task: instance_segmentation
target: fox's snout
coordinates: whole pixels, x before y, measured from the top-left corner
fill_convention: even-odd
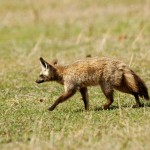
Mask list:
[[[40,83],[46,82],[50,80],[49,79],[47,76],[41,74],[41,76],[40,74],[38,78],[35,82],[39,84]]]
[[[39,84],[44,82],[44,79],[37,79],[35,82]]]

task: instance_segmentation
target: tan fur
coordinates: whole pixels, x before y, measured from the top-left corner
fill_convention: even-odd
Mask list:
[[[113,95],[114,89],[116,89],[120,91],[134,95],[135,97],[136,102],[138,106],[141,106],[140,101],[139,103],[138,95],[142,96],[143,92],[143,90],[139,95],[140,87],[142,87],[143,88],[146,96],[149,100],[147,89],[144,83],[133,71],[129,69],[127,65],[120,61],[115,59],[109,58],[103,57],[105,58],[88,58],[84,60],[80,60],[66,66],[56,65],[47,63],[44,59],[40,58],[42,64],[49,67],[49,75],[47,76],[45,81],[55,81],[59,83],[64,85],[65,93],[57,99],[55,103],[49,108],[49,110],[53,110],[58,104],[66,100],[74,94],[78,89],[80,92],[85,105],[85,109],[88,110],[89,108],[88,96],[87,87],[89,86],[93,86],[100,85],[102,90],[108,101],[104,106],[104,109],[106,109],[110,106],[113,101]],[[41,80],[37,80],[37,83],[41,83]],[[139,85],[137,80],[139,79],[140,83]],[[43,79],[42,77],[42,81],[44,82]]]
[[[124,74],[125,74],[126,82],[128,85],[130,87],[134,90],[132,91],[138,92],[138,86],[137,86],[135,81],[134,76],[130,71],[131,70],[127,70],[126,72],[126,68]]]

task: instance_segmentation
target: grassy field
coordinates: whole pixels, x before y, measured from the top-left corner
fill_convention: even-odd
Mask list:
[[[136,150],[150,150],[150,103],[143,100],[140,101],[145,104],[143,108],[136,109],[132,109],[132,106],[135,102],[133,97],[129,95],[117,92],[115,94],[115,101],[109,110],[95,110],[104,104],[106,100],[99,87],[89,87],[90,105],[90,112],[85,112],[79,93],[66,102],[58,106],[53,112],[49,112],[47,109],[64,90],[62,86],[56,83],[47,83],[38,85],[34,82],[40,73],[39,57],[42,56],[47,60],[51,60],[57,58],[61,64],[67,64],[79,59],[85,58],[86,54],[92,54],[92,56],[107,56],[116,58],[122,60],[130,66],[136,73],[140,75],[150,89],[150,4],[149,0],[128,0],[124,1],[116,0],[111,1],[107,0],[87,0],[83,1],[79,0],[74,1],[68,0],[59,1],[55,0],[0,0],[0,150],[47,150],[51,149],[54,150],[84,150],[86,149],[91,150],[95,149],[99,150],[104,149],[108,150],[112,149],[119,150],[129,149]],[[39,101],[43,98],[43,102]]]

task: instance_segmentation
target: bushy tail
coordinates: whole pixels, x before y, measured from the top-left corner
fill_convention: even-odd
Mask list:
[[[143,80],[131,70],[126,70],[124,73],[126,83],[131,92],[136,93],[141,97],[147,100],[149,100],[148,90]]]
[[[138,90],[139,96],[147,100],[149,100],[148,90],[143,80],[137,75],[132,71],[133,73],[134,78],[136,82],[136,84],[138,88]]]

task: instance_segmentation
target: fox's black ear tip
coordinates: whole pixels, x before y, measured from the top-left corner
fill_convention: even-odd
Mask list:
[[[91,54],[87,54],[86,56],[87,58],[91,58],[92,57]]]
[[[39,58],[41,62],[43,59],[42,57]]]

